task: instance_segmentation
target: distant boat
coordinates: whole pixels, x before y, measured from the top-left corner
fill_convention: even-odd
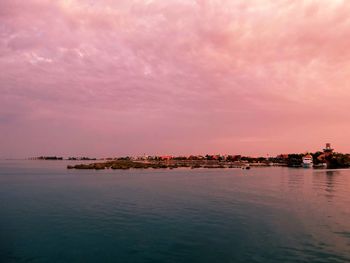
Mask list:
[[[251,169],[250,164],[245,164],[247,165],[242,166],[242,169],[250,169],[250,167]]]
[[[315,164],[314,163],[313,168],[318,169],[323,169],[327,168],[327,164],[325,163],[318,163],[320,164]]]
[[[302,166],[305,168],[312,168],[313,166],[313,159],[312,155],[308,154],[302,158]]]

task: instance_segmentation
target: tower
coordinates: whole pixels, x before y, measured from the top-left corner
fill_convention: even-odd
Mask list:
[[[326,148],[323,149],[324,152],[326,156],[328,156],[332,154],[334,149],[331,148],[331,144],[330,143],[326,143]]]
[[[330,162],[332,158],[333,152],[334,149],[331,148],[331,144],[330,143],[326,143],[326,148],[323,149],[325,159],[327,166],[328,169],[330,166]]]

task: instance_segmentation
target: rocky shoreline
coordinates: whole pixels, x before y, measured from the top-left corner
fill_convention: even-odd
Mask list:
[[[235,162],[235,163],[206,162],[164,162],[160,161],[156,162],[141,162],[126,160],[114,160],[105,162],[84,164],[70,165],[67,166],[67,169],[93,169],[97,170],[110,169],[116,170],[117,169],[121,170],[134,169],[166,169],[187,168],[195,169],[198,168],[245,168],[248,166],[247,164]]]

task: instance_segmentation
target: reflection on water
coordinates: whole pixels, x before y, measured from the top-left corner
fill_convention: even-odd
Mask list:
[[[291,173],[289,174],[288,175],[288,185],[290,189],[297,190],[301,190],[303,189],[304,181],[305,179],[304,174],[300,173]],[[298,171],[296,168],[290,168],[293,170]]]
[[[326,171],[326,192],[330,193],[329,196],[330,198],[334,196],[333,195],[332,193],[335,189],[334,188],[337,183],[336,181],[336,177],[339,172],[337,171]]]
[[[324,190],[324,196],[327,197],[327,198],[329,202],[333,201],[331,200],[334,196],[336,193],[337,189],[336,189],[338,184],[340,183],[341,185],[341,181],[338,181],[338,179],[342,180],[344,179],[340,176],[342,172],[335,170],[326,170],[324,171],[319,171],[315,172],[313,177],[314,179],[313,184],[314,182],[314,189],[318,190]]]
[[[276,168],[257,168],[249,170],[232,169],[164,170],[97,171],[65,170],[67,162],[0,162],[0,262],[189,262],[350,262],[350,170],[323,170]]]

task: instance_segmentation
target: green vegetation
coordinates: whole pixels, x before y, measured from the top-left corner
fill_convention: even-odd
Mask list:
[[[240,166],[239,164],[233,165],[230,163],[226,163],[218,161],[194,160],[176,160],[168,161],[154,160],[145,162],[137,161],[132,161],[129,159],[123,159],[119,158],[114,160],[107,160],[106,162],[85,164],[69,165],[66,167],[69,169],[93,169],[97,170],[110,169],[116,170],[117,169],[123,170],[130,169],[150,169],[148,168],[156,169],[165,169],[188,168],[194,169],[201,168],[239,168]]]
[[[323,164],[327,164],[327,168],[332,169],[346,168],[350,168],[350,155],[346,154],[338,153],[333,153],[326,157],[324,153],[319,151],[311,154],[313,158],[313,162],[314,166],[318,166]],[[286,162],[288,167],[301,167],[303,162],[302,157],[303,159],[304,154],[289,154],[287,158],[286,157]]]
[[[304,155],[302,154],[289,154],[288,156],[287,163],[288,167],[301,167],[302,165],[302,159]]]
[[[36,157],[32,159],[41,160],[63,160],[63,157],[51,156],[39,156],[41,157]]]
[[[248,164],[252,167],[284,166],[293,167],[302,167],[304,154],[295,153],[293,154],[285,154],[274,157],[251,157],[236,155],[228,155],[222,156],[218,155],[192,156],[186,157],[158,156],[154,156],[143,158],[128,157],[108,158],[98,163],[94,163],[71,165],[66,166],[69,169],[97,169],[95,170],[112,169],[114,170],[119,169],[123,170],[130,169],[164,169],[187,168],[195,169],[200,168],[238,168],[247,166]],[[350,154],[332,153],[319,152],[311,153],[313,160],[314,168],[323,168],[325,167],[333,169],[342,168],[350,168]]]
[[[126,159],[120,159],[116,160],[99,163],[84,164],[72,165],[68,165],[67,168],[70,169],[94,169],[98,170],[105,169],[119,169],[124,170],[132,168],[135,169],[146,169],[150,168],[157,169],[164,169],[168,168],[172,169],[182,167],[189,167],[189,165],[187,164],[166,164],[168,163],[157,161],[159,162],[139,162],[133,161]]]
[[[350,166],[350,156],[348,155],[343,154],[339,153],[335,153],[328,159],[329,163],[329,167],[327,167],[331,169],[344,168],[349,168]]]

